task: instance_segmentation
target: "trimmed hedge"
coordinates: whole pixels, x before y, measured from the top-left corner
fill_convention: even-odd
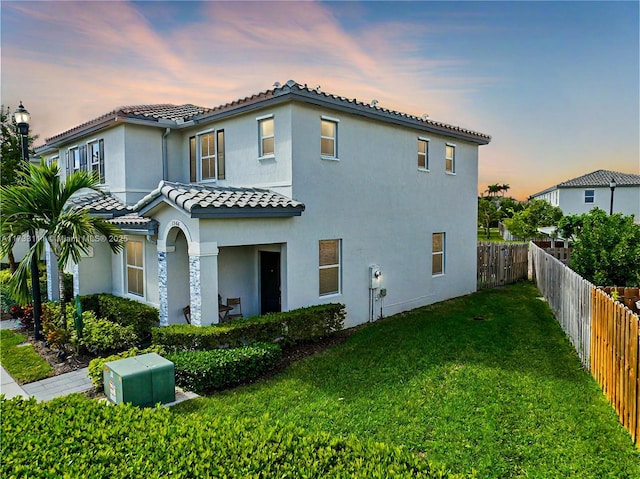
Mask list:
[[[302,429],[265,418],[255,421],[230,419],[220,415],[212,418],[195,415],[175,415],[169,408],[140,408],[129,405],[111,406],[77,394],[40,403],[33,399],[0,400],[2,448],[0,477],[34,479],[76,477],[122,479],[136,477],[151,479],[170,477],[175,479],[220,477],[265,478],[419,478],[454,478],[446,470],[403,448],[350,437],[342,438],[323,433],[307,433]]]
[[[102,293],[100,294],[87,295],[81,297],[81,303],[83,311],[88,310],[95,312],[97,317],[106,319],[121,326],[132,326],[137,336],[137,346],[147,346],[151,340],[151,334],[152,328],[157,327],[159,323],[159,313],[158,309],[152,307],[136,301],[108,294]]]
[[[255,379],[267,372],[274,369],[281,359],[281,348],[276,344],[259,343],[235,349],[220,349],[205,351],[181,351],[169,354],[165,357],[175,364],[175,380],[177,385],[191,391],[199,393],[236,385],[249,380]]]
[[[87,311],[82,314],[84,324],[82,337],[80,340],[80,344],[86,347],[89,352],[95,355],[103,355],[131,348],[136,344],[137,337],[133,325],[123,326],[103,318],[96,318],[94,311]]]
[[[97,358],[90,361],[88,368],[88,376],[96,388],[102,390],[104,384],[103,381],[103,369],[106,362],[132,357],[143,354],[154,352],[163,356],[164,352],[163,347],[157,346],[153,346],[146,349],[133,348],[104,358]]]
[[[250,317],[204,327],[183,324],[166,326],[152,330],[153,344],[161,345],[169,350],[207,350],[230,347],[237,347],[256,342],[276,342],[286,345],[294,344],[305,341],[313,341],[343,329],[345,314],[344,305],[335,303],[302,308],[290,311]]]

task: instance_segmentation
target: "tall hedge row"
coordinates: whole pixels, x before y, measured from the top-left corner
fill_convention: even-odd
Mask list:
[[[207,350],[230,347],[238,347],[249,343],[262,342],[277,342],[284,345],[294,344],[299,342],[316,340],[342,329],[344,325],[345,312],[344,305],[332,303],[302,308],[290,311],[250,317],[205,327],[182,324],[157,328],[152,331],[153,339],[153,344],[160,345],[170,350]]]
[[[445,478],[454,477],[445,470],[402,448],[353,438],[338,438],[325,433],[307,433],[301,429],[268,420],[231,420],[222,416],[177,415],[167,408],[139,408],[128,405],[110,406],[77,394],[38,404],[34,399],[0,400],[2,443],[1,477],[8,479],[21,478],[99,478],[120,479],[138,477],[152,479],[169,477],[194,479],[214,477],[241,478]]]

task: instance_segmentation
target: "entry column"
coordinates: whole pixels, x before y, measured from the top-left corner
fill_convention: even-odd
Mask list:
[[[218,323],[219,319],[218,314],[218,256],[219,250],[216,242],[204,243],[194,243],[189,243],[189,269],[191,324],[202,326]]]

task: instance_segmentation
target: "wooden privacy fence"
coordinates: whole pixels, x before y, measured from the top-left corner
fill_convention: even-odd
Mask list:
[[[584,367],[589,369],[590,359],[591,329],[591,297],[593,285],[584,279],[556,258],[548,254],[542,249],[531,242],[529,251],[532,273],[532,279],[552,310],[556,318],[574,346]]]
[[[614,300],[602,290],[594,288],[592,296],[592,343],[591,372],[601,386],[605,394],[617,412],[621,422],[631,433],[637,445],[640,434],[640,427],[638,415],[640,413],[639,398],[640,391],[639,356],[640,338],[639,334],[640,318],[621,303]]]
[[[640,343],[640,317],[604,292],[582,278],[557,259],[545,253],[546,252],[531,242],[529,250],[532,279],[548,303],[579,354],[581,361],[598,382],[617,413],[623,426],[630,432],[635,443],[640,449]]]
[[[527,254],[528,248],[528,244],[515,244],[495,242],[478,242],[477,249],[478,264],[477,265],[477,288],[480,290],[499,286],[516,282],[527,278],[528,264],[528,259]]]

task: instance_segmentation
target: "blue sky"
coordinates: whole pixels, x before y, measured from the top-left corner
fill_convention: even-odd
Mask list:
[[[81,2],[1,2],[2,34],[2,104],[14,108],[21,99],[32,114],[32,128],[43,139],[123,105],[147,103],[192,103],[210,107],[268,89],[275,82],[295,81],[322,86],[322,90],[361,100],[377,99],[380,106],[419,115],[493,135],[492,144],[480,148],[479,192],[491,183],[508,183],[514,196],[521,198],[559,182],[602,168],[640,174],[639,2]]]

